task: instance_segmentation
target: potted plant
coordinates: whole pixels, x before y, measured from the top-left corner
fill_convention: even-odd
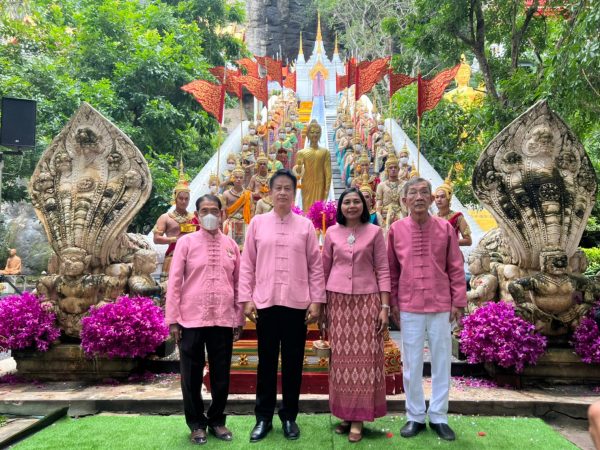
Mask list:
[[[60,335],[60,331],[56,324],[56,318],[50,306],[43,305],[39,298],[30,292],[25,292],[21,294],[8,296],[0,300],[0,351],[15,350],[32,350],[40,352],[46,352],[50,346]]]

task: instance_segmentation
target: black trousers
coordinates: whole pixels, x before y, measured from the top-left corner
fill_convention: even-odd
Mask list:
[[[221,426],[225,424],[226,417],[224,413],[228,395],[233,341],[233,329],[229,327],[202,327],[198,328],[183,328],[179,349],[180,353],[181,384],[186,422],[191,431],[201,428],[205,429],[209,426]],[[211,388],[212,402],[205,416],[204,407],[201,392],[205,362],[205,346],[208,355],[210,383]]]
[[[258,364],[255,414],[257,419],[271,421],[274,414],[276,404],[277,374],[279,354],[281,347],[282,403],[278,411],[279,416],[282,421],[287,420],[295,421],[299,411],[299,399],[301,384],[307,328],[305,321],[306,310],[302,310],[280,306],[275,306],[258,310],[258,317],[256,327],[258,342]]]

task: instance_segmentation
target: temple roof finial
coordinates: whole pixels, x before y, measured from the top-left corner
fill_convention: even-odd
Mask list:
[[[318,24],[316,40],[319,42],[322,41],[321,25],[320,18],[320,11],[318,11]]]
[[[300,31],[299,51],[298,54],[299,55],[303,55],[303,48],[302,35],[302,31]]]
[[[335,38],[334,51],[334,55],[338,55],[338,40],[337,33],[336,31]]]

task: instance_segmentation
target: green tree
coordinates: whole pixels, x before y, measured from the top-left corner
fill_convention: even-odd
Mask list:
[[[207,69],[225,59],[235,59],[241,55],[243,44],[230,36],[218,32],[226,23],[243,20],[242,6],[219,0],[204,1],[118,0],[64,0],[59,3],[52,0],[32,0],[16,15],[8,9],[0,14],[0,95],[35,99],[38,103],[38,142],[35,151],[27,154],[22,161],[11,157],[5,170],[16,175],[13,180],[7,176],[5,187],[10,187],[14,179],[29,177],[41,153],[65,124],[82,101],[87,101],[125,132],[145,155],[163,163],[183,158],[185,166],[192,176],[202,167],[214,152],[212,135],[217,132],[218,125],[181,86],[197,78],[213,79]],[[170,195],[161,187],[154,189],[147,209],[153,213],[169,200]],[[175,185],[176,177],[172,170],[160,170],[160,183]],[[156,218],[138,215],[132,228],[140,231]],[[18,200],[26,197],[25,189],[8,189],[7,199]]]

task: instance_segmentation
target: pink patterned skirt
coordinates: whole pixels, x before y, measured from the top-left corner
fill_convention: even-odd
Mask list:
[[[379,293],[365,294],[345,294],[327,291],[327,328],[331,351],[329,379],[329,402],[331,413],[338,418],[349,421],[373,421],[375,418],[385,416],[387,412],[385,385],[383,334],[377,334],[377,318],[382,308]]]

